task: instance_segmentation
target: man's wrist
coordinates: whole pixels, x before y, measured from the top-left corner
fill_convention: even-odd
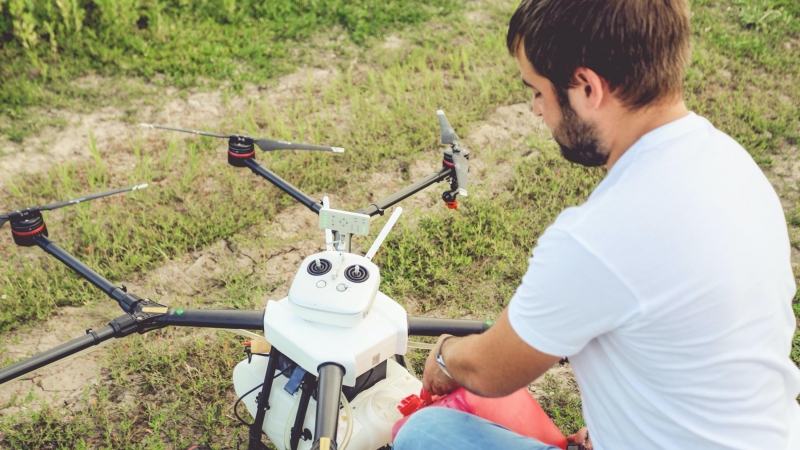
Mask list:
[[[443,353],[444,345],[448,339],[456,337],[451,335],[443,338],[439,345],[437,352],[436,359],[437,363],[441,369],[448,377],[453,378],[446,366]]]

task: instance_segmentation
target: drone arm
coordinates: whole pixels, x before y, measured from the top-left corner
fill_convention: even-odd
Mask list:
[[[171,326],[194,327],[226,329],[236,329],[263,330],[264,326],[264,310],[210,310],[170,308],[166,312],[155,319],[155,323],[161,326]]]
[[[40,235],[33,238],[34,243],[45,251],[53,256],[71,269],[94,285],[120,304],[120,305],[127,313],[139,298],[131,294],[126,293],[123,289],[115,285],[81,262],[44,236]]]
[[[438,171],[391,195],[369,206],[355,211],[359,213],[371,216],[378,214],[382,214],[384,210],[424,189],[433,184],[440,182],[449,177],[454,176],[454,168],[444,166]]]
[[[91,332],[27,359],[0,370],[0,385],[10,381],[57,361],[68,357],[87,348],[97,345],[107,340],[115,337],[115,329],[110,325]]]
[[[439,336],[443,334],[449,334],[457,336],[464,336],[472,334],[480,334],[489,329],[492,323],[488,321],[457,319],[446,319],[408,316],[408,336]]]
[[[137,317],[133,314],[125,314],[111,321],[108,325],[96,331],[88,329],[85,335],[67,342],[8,367],[0,370],[0,385],[43,367],[68,357],[74,354],[113,338],[122,338],[137,331]]]
[[[137,332],[142,333],[167,326],[200,327],[206,328],[262,330],[264,325],[263,319],[264,311],[232,310],[205,310],[170,308],[163,314],[148,312],[147,307],[137,307],[135,311],[116,318],[103,328],[96,330],[87,330],[87,334],[72,340],[0,370],[0,385],[15,379],[113,338],[121,338]],[[157,305],[154,309],[168,309]],[[151,306],[156,304],[148,302]]]
[[[256,174],[264,178],[305,206],[318,214],[322,207],[321,202],[314,200],[294,186],[281,178],[276,174],[260,165],[253,159],[245,159],[243,163]]]
[[[318,382],[318,398],[316,410],[316,419],[314,437],[314,441],[312,445],[312,450],[326,448],[337,449],[336,443],[340,401],[345,370],[342,366],[336,363],[329,362],[319,365],[318,370],[319,375]],[[328,446],[322,442],[327,441]]]

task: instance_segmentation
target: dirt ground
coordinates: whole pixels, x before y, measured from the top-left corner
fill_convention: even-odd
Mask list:
[[[280,79],[274,88],[247,86],[242,96],[224,98],[219,92],[191,92],[183,98],[170,88],[163,92],[161,105],[136,105],[128,108],[106,107],[87,114],[65,114],[67,125],[61,129],[47,128],[40,136],[26,140],[23,146],[5,141],[0,163],[0,185],[15,175],[46,170],[57,165],[92,158],[90,147],[90,130],[97,146],[114,159],[115,149],[122,150],[151,131],[135,125],[140,122],[216,131],[230,129],[232,117],[252,103],[267,102],[278,105],[295,95],[309,82],[322,86],[338,74],[332,69],[302,69]],[[321,234],[311,213],[298,206],[286,209],[256,233],[267,233],[288,244],[269,250],[254,248],[232,248],[227,241],[220,241],[206,249],[180,258],[126,283],[132,291],[151,293],[161,304],[173,304],[175,300],[215,289],[213,280],[229,267],[254,273],[257,280],[275,289],[261,303],[285,297],[297,267],[304,257],[320,249]],[[538,154],[524,154],[521,145],[527,138],[546,136],[546,131],[541,120],[534,116],[528,103],[499,107],[465,136],[464,143],[472,149],[472,182],[474,195],[489,195],[500,190],[513,173],[513,157],[498,164],[490,164],[481,152],[502,147],[516,149],[519,157],[534,157]],[[99,361],[105,350],[98,350],[47,368],[0,387],[0,404],[32,393],[48,404],[75,408],[85,387],[102,383]],[[38,353],[81,334],[89,327],[99,328],[118,314],[117,306],[110,302],[82,308],[64,308],[55,316],[35,328],[25,327],[3,335],[4,345],[12,358]],[[371,173],[369,180],[372,194],[378,198],[394,191],[405,184],[400,173]],[[438,195],[423,194],[404,200],[403,207],[420,213],[439,205]],[[438,161],[418,160],[408,168],[410,179],[417,179],[436,170]],[[553,369],[553,375],[571,385],[575,384],[567,364]],[[397,36],[389,36],[384,45],[390,48],[404,44]],[[93,77],[76,81],[85,85],[99,84],[103,81]],[[0,410],[0,416],[19,412],[18,406]],[[418,309],[412,303],[408,309],[412,315]],[[31,402],[29,408],[40,408],[40,402]],[[433,315],[445,315],[446,311],[433,311]]]
[[[214,131],[233,128],[232,121],[253,102],[280,106],[293,97],[308,83],[323,84],[337,74],[333,69],[301,68],[297,72],[280,78],[274,87],[251,85],[245,87],[241,96],[227,97],[220,91],[190,91],[186,94],[173,88],[160,90],[153,85],[144,86],[145,90],[152,91],[147,97],[148,101],[135,101],[125,107],[107,106],[88,113],[41,111],[42,114],[57,115],[67,124],[63,127],[47,127],[38,135],[28,138],[21,144],[8,141],[0,142],[0,188],[16,174],[44,171],[61,164],[92,158],[90,147],[90,133],[94,136],[96,147],[113,155],[116,150],[129,146],[132,141],[146,136],[137,124],[148,123]],[[96,76],[88,76],[73,82],[85,88],[104,84],[104,80]],[[179,135],[184,139],[192,135]]]
[[[151,132],[135,124],[142,122],[218,131],[231,129],[233,117],[254,101],[279,105],[296,95],[308,81],[321,86],[338,76],[334,69],[303,69],[280,79],[274,87],[247,86],[242,96],[226,98],[218,92],[191,92],[183,96],[171,88],[159,94],[162,103],[155,105],[134,105],[126,108],[106,107],[87,114],[65,114],[66,127],[50,128],[21,145],[9,142],[0,143],[0,187],[20,173],[43,171],[60,164],[92,158],[89,133],[93,134],[97,147],[113,157],[115,149],[122,149]],[[301,207],[292,207],[283,211],[270,223],[255,232],[271,234],[288,244],[268,250],[257,248],[233,248],[228,241],[220,241],[206,249],[186,255],[126,283],[133,291],[152,293],[162,304],[171,304],[174,300],[216,289],[212,280],[228,268],[252,272],[258,280],[274,288],[261,302],[284,297],[299,263],[305,256],[319,250],[322,240],[313,215]],[[497,108],[466,134],[465,142],[472,151],[472,177],[475,195],[489,195],[500,190],[513,172],[514,158],[534,158],[539,154],[526,152],[522,143],[528,138],[550,136],[541,120],[533,115],[528,104],[516,104]],[[42,370],[0,387],[0,405],[13,398],[33,394],[49,404],[75,408],[84,388],[103,382],[99,362],[105,350],[99,350]],[[62,308],[57,315],[33,328],[28,326],[1,336],[10,357],[15,358],[40,352],[83,333],[87,327],[101,327],[120,312],[111,301],[85,308]],[[793,208],[800,194],[797,189],[800,178],[800,160],[795,149],[779,156],[767,174],[788,209]],[[379,197],[396,189],[404,182],[399,173],[375,173],[368,178],[375,195]],[[420,195],[405,201],[402,206],[423,212],[439,202],[434,196]],[[576,386],[569,364],[555,366],[549,373],[570,387]],[[410,167],[410,177],[414,179],[436,170],[437,162],[420,160]],[[512,148],[509,157],[497,164],[487,155],[496,148]],[[531,385],[530,389],[536,396],[546,396],[541,379]],[[384,44],[388,48],[400,48],[404,41],[391,35]],[[91,76],[76,82],[90,85],[103,81]],[[0,416],[19,412],[18,406],[0,410]],[[793,264],[797,267],[800,256],[793,248]],[[414,304],[408,304],[409,314],[418,311]],[[39,402],[30,402],[30,408],[39,408]],[[445,315],[446,311],[433,311],[433,315]]]

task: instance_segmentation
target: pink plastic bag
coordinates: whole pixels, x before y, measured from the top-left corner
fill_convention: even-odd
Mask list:
[[[419,396],[413,394],[403,399],[397,408],[405,416],[395,423],[392,430],[392,436],[393,440],[399,430],[413,413],[427,406],[444,407],[461,411],[472,414],[495,423],[521,435],[537,439],[542,442],[565,449],[567,444],[565,437],[541,408],[527,390],[523,388],[506,397],[496,398],[488,398],[477,396],[460,387],[451,393],[442,397],[432,396],[422,389]]]

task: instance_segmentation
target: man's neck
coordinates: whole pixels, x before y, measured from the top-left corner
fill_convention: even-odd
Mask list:
[[[682,99],[668,104],[657,105],[634,111],[623,109],[614,117],[608,119],[616,122],[616,126],[609,128],[613,131],[606,137],[606,141],[609,145],[610,151],[606,165],[609,170],[629,148],[644,135],[664,125],[684,117],[690,113]]]

